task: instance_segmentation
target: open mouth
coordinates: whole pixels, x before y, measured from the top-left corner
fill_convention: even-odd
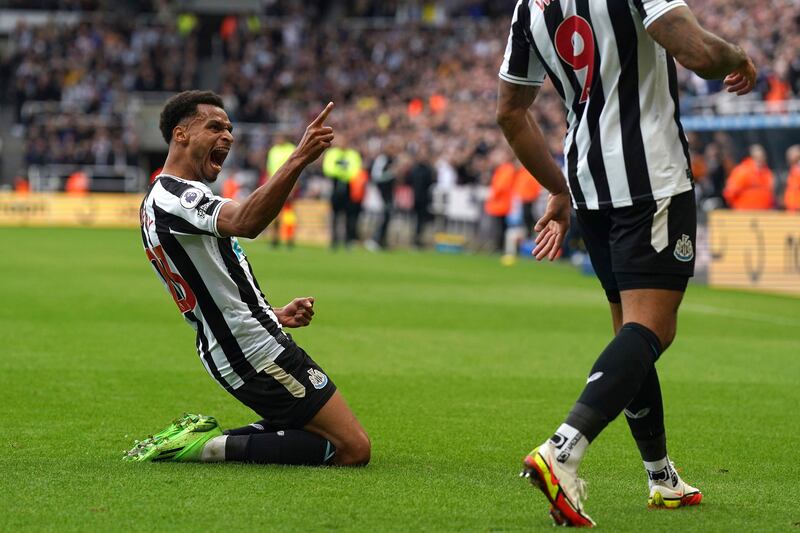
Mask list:
[[[212,166],[218,172],[221,170],[225,160],[229,152],[229,149],[220,147],[213,149],[210,154],[209,158]]]

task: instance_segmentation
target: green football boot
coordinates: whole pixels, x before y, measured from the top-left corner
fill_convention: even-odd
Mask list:
[[[185,462],[199,461],[205,443],[211,439],[223,434],[215,418],[207,416],[191,414],[185,414],[180,418],[176,419],[164,430],[141,441],[136,441],[133,448],[124,453],[123,460],[135,462],[158,462],[162,461]]]

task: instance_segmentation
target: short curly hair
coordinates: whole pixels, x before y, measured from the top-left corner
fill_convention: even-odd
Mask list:
[[[160,120],[159,127],[165,141],[170,144],[174,128],[184,120],[197,114],[197,106],[200,104],[206,104],[215,106],[224,109],[224,103],[220,96],[211,91],[205,91],[192,90],[179,93],[171,97],[166,103],[160,115]]]

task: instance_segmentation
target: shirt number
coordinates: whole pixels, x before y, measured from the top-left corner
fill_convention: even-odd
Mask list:
[[[152,249],[146,249],[147,256],[150,261],[162,276],[177,306],[182,314],[191,311],[196,305],[196,298],[188,284],[179,274],[171,271],[162,247],[158,246]]]
[[[595,64],[595,42],[592,28],[587,20],[579,16],[571,16],[563,21],[556,30],[555,37],[555,46],[560,58],[576,72],[587,68],[580,104],[586,102],[589,98],[593,79]]]

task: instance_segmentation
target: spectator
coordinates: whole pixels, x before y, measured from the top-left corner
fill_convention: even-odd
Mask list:
[[[431,218],[430,208],[432,199],[431,196],[431,191],[435,181],[435,175],[430,159],[430,155],[427,147],[420,147],[415,162],[409,171],[406,180],[413,190],[415,227],[413,245],[417,248],[422,248],[424,245],[424,235],[426,227]]]
[[[353,219],[356,215],[356,209],[351,205],[350,182],[362,169],[362,159],[360,154],[356,149],[348,147],[348,140],[345,134],[337,134],[337,145],[330,148],[326,151],[323,160],[323,173],[332,180],[333,186],[330,199],[332,215],[331,226],[331,246],[335,251],[342,242],[349,249],[356,239],[357,226]],[[343,238],[341,225],[344,221],[345,226]]]
[[[784,205],[787,210],[793,212],[800,212],[800,145],[794,145],[788,149],[786,157],[789,168],[789,174],[784,195]]]
[[[492,231],[494,251],[502,252],[504,248],[507,218],[511,211],[517,173],[516,166],[505,158],[506,154],[504,148],[498,148],[493,157],[497,165],[492,175],[489,194],[484,205],[484,211],[490,218],[492,222]]]
[[[288,201],[280,213],[267,228],[268,235],[272,242],[273,247],[278,248],[283,239],[291,249],[293,246],[294,237],[297,218],[292,202]],[[278,134],[274,140],[274,144],[269,150],[267,154],[266,173],[266,180],[270,179],[281,167],[289,158],[294,151],[296,147],[288,138],[286,135]],[[282,228],[285,220],[290,223],[290,227]]]
[[[376,187],[380,195],[382,202],[381,218],[377,225],[373,237],[364,244],[372,251],[388,248],[387,238],[388,230],[393,210],[393,201],[396,178],[395,162],[400,148],[396,142],[388,142],[386,147],[373,161],[370,173],[370,180]]]
[[[760,210],[773,208],[775,204],[774,191],[774,176],[767,164],[767,155],[765,149],[759,145],[753,145],[750,149],[750,157],[744,159],[738,166],[734,168],[728,179],[723,195],[730,208],[737,210]]]
[[[532,237],[535,222],[534,205],[540,196],[542,191],[542,187],[527,170],[524,166],[520,166],[516,173],[515,180],[515,194],[521,203],[522,217],[524,227],[523,238],[528,239]]]

